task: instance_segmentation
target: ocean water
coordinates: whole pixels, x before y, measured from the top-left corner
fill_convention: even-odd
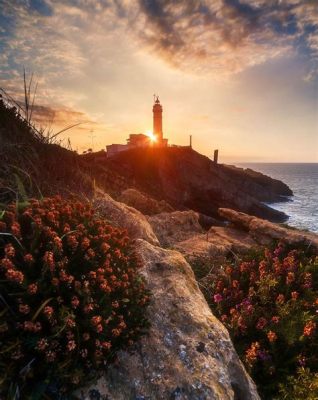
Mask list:
[[[280,203],[269,203],[270,206],[278,210],[285,212],[289,217],[287,224],[291,226],[307,230],[318,233],[318,163],[291,163],[246,163],[237,165],[241,167],[247,167],[260,172],[273,178],[279,179],[288,185],[292,189],[294,196],[289,198],[289,201]]]

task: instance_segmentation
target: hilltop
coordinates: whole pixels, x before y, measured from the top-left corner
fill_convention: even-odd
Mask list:
[[[44,195],[61,194],[68,195],[74,193],[90,197],[97,187],[119,199],[123,191],[134,188],[155,201],[163,201],[174,210],[184,210],[191,209],[205,216],[220,220],[217,211],[219,207],[231,208],[276,222],[281,222],[287,219],[286,215],[267,206],[263,202],[282,201],[293,193],[284,183],[248,169],[242,169],[231,166],[215,164],[211,160],[188,147],[144,148],[128,150],[109,158],[103,152],[81,155],[49,141],[45,136],[41,136],[22,120],[16,110],[8,107],[1,100],[0,105],[0,133],[1,151],[0,166],[1,200],[5,202],[15,197],[20,181],[24,184],[26,195],[38,195],[39,191]]]
[[[284,213],[277,211],[264,204],[264,202],[272,202],[285,201],[287,196],[291,196],[292,192],[288,186],[280,181],[249,169],[244,169],[222,164],[216,164],[207,157],[202,155],[189,147],[152,147],[127,150],[107,159],[105,154],[89,155],[82,157],[97,166],[114,171],[129,182],[130,187],[134,187],[141,191],[158,200],[164,200],[178,210],[184,210],[191,209],[209,217],[220,218],[217,211],[219,207],[226,207],[231,208],[276,222],[283,222],[288,218]]]

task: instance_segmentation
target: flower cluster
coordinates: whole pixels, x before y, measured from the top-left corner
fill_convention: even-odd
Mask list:
[[[228,329],[239,354],[257,383],[265,398],[270,398],[277,393],[278,387],[287,377],[294,375],[299,367],[309,368],[313,373],[318,372],[318,356],[316,351],[318,343],[318,259],[314,254],[308,255],[305,249],[289,249],[281,243],[272,250],[266,249],[247,257],[240,262],[231,263],[220,270],[214,277],[209,279],[205,295],[213,310]]]
[[[34,398],[38,396],[34,391],[39,387],[52,398],[50,391],[52,383],[61,391],[70,390],[81,381],[95,378],[98,371],[112,361],[117,350],[125,348],[135,342],[148,325],[145,315],[145,308],[149,302],[149,295],[138,272],[140,262],[132,252],[130,242],[125,231],[113,227],[104,220],[97,218],[89,205],[76,201],[68,201],[55,197],[41,200],[33,200],[18,213],[16,205],[9,205],[0,219],[0,287],[1,297],[0,320],[0,378],[1,382],[0,397],[6,397],[13,384],[18,385],[21,396],[25,398]]]

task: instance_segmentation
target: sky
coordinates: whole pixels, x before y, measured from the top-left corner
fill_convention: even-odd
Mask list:
[[[20,102],[23,96],[23,67],[29,78],[34,72],[34,82],[38,83],[34,119],[36,124],[56,132],[69,125],[77,123],[82,124],[60,135],[64,145],[69,137],[73,148],[81,153],[91,147],[96,151],[112,143],[125,143],[130,133],[144,133],[152,129],[152,114],[153,94],[158,94],[163,107],[163,132],[171,144],[188,145],[191,134],[194,149],[210,157],[215,149],[219,149],[220,162],[232,163],[249,162],[318,162],[318,0],[55,0],[0,0],[0,86]]]

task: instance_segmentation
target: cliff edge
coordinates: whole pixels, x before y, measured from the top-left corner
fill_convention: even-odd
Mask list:
[[[217,210],[221,207],[231,208],[275,222],[283,222],[288,218],[285,214],[269,207],[264,202],[284,201],[287,197],[293,194],[289,187],[284,183],[254,171],[215,163],[208,158],[187,147],[171,147],[167,148],[156,148],[134,149],[120,153],[110,158],[106,158],[102,161],[103,165],[128,179],[132,186],[158,200],[164,200],[178,210],[190,209],[211,217],[220,218]]]

